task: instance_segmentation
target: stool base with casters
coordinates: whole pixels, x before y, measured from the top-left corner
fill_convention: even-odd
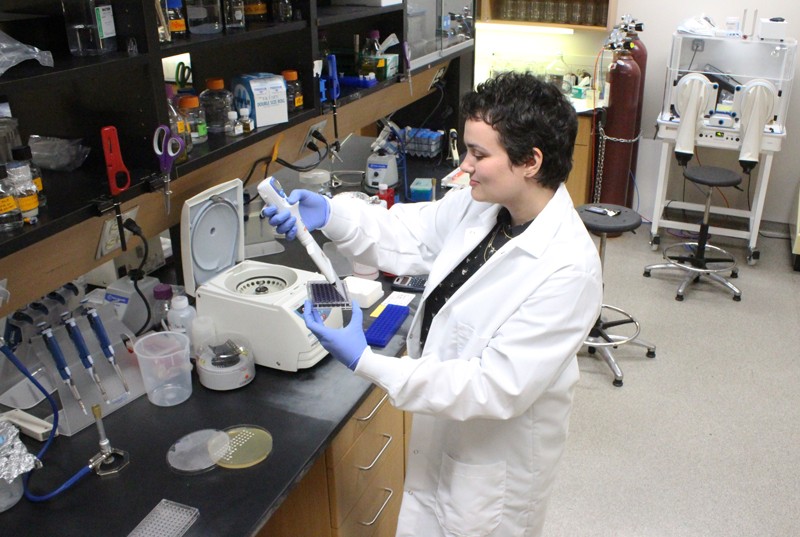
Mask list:
[[[729,170],[713,167],[693,167],[684,169],[684,177],[697,184],[707,186],[704,214],[697,242],[684,242],[672,245],[663,250],[663,257],[666,262],[646,266],[643,273],[644,277],[651,277],[651,270],[676,269],[686,272],[685,277],[677,289],[676,300],[683,301],[685,292],[690,284],[699,282],[704,277],[721,284],[733,292],[733,301],[741,301],[741,291],[727,279],[718,273],[730,271],[730,278],[738,278],[738,270],[735,257],[721,248],[708,244],[711,197],[714,187],[735,186],[741,183],[739,175]],[[689,250],[689,255],[685,254],[680,250]]]
[[[631,344],[643,347],[647,350],[646,356],[653,359],[656,355],[656,347],[638,337],[640,330],[640,324],[634,317],[618,307],[603,304],[598,318],[584,342],[590,354],[599,353],[614,375],[613,385],[619,387],[623,385],[623,374],[611,351],[622,345]],[[589,231],[600,235],[599,253],[602,267],[603,267],[608,234],[618,234],[628,231],[633,231],[641,225],[641,217],[634,211],[626,207],[608,204],[590,204],[578,207],[577,211]],[[621,334],[620,327],[628,327],[627,333]]]
[[[601,314],[598,318],[584,343],[588,348],[590,355],[598,352],[614,374],[613,385],[619,387],[623,385],[623,374],[612,354],[611,349],[627,343],[647,348],[647,358],[656,358],[656,347],[638,337],[640,330],[640,325],[636,319],[626,312],[616,307],[603,304]],[[624,325],[633,325],[633,333],[627,335],[613,334],[608,331]]]

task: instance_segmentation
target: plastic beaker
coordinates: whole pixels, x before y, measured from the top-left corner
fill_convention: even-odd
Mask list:
[[[150,402],[158,406],[172,406],[182,403],[191,395],[192,391],[190,352],[190,340],[185,334],[167,331],[148,334],[138,339],[134,345],[134,351],[137,357],[147,396]]]

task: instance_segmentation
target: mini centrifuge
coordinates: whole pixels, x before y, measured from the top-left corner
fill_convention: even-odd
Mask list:
[[[305,326],[302,311],[307,295],[307,282],[325,280],[322,274],[244,259],[243,184],[238,178],[208,189],[185,202],[181,213],[181,249],[185,288],[188,294],[195,296],[198,315],[212,317],[217,333],[241,334],[250,342],[255,364],[287,371],[295,371],[313,366],[328,354],[316,338]],[[325,311],[325,325],[336,328],[342,327],[342,312],[339,307]]]

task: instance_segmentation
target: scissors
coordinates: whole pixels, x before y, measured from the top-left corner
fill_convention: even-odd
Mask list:
[[[173,165],[178,156],[184,151],[185,147],[183,139],[173,135],[169,127],[165,125],[160,125],[155,131],[153,139],[153,148],[155,153],[159,160],[162,179],[164,185],[165,207],[166,214],[170,214],[170,201],[171,192],[170,187],[170,178]]]
[[[176,66],[175,73],[175,82],[179,88],[183,88],[189,86],[189,81],[192,75],[192,71],[191,67],[187,65],[183,62],[178,62]]]

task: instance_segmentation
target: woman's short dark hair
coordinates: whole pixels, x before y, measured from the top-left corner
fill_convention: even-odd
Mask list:
[[[570,102],[555,85],[542,81],[530,73],[505,72],[478,84],[476,90],[464,96],[461,106],[462,113],[469,120],[485,122],[498,132],[500,142],[508,154],[511,164],[522,165],[530,161],[535,147],[543,153],[543,162],[536,178],[541,185],[554,190],[567,179],[572,167],[572,156],[577,130],[577,119],[575,111]]]

